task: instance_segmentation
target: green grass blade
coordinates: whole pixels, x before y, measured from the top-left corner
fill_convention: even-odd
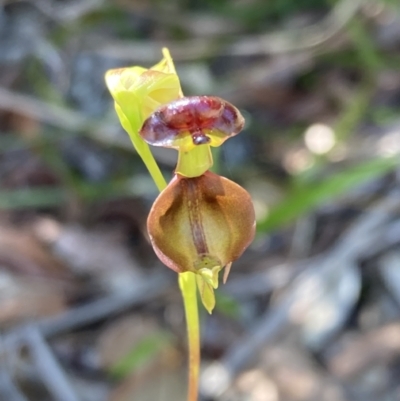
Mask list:
[[[263,232],[272,230],[282,226],[325,202],[341,195],[347,191],[370,180],[378,177],[392,170],[400,164],[400,160],[397,156],[389,158],[377,158],[350,168],[332,175],[317,183],[305,185],[291,190],[285,199],[277,205],[272,208],[268,216],[263,220],[257,223],[258,231]]]

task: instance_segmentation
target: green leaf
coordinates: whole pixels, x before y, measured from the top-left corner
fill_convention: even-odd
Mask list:
[[[102,183],[90,184],[84,181],[75,181],[74,188],[56,187],[44,187],[24,188],[12,190],[2,188],[0,191],[0,209],[11,210],[29,208],[41,208],[57,206],[66,202],[75,196],[84,201],[90,202],[119,196],[136,195],[140,193],[139,186],[136,182],[129,179],[123,179],[119,180],[115,180]]]
[[[398,156],[389,158],[377,158],[324,178],[321,182],[301,186],[290,191],[286,198],[273,208],[265,219],[257,223],[258,230],[262,232],[269,231],[288,223],[303,214],[320,205],[325,202],[341,195],[347,191],[370,180],[378,177],[392,170],[400,164],[400,158]]]
[[[149,362],[162,350],[171,343],[171,338],[168,333],[159,331],[145,338],[141,341],[124,357],[110,370],[111,375],[117,378],[122,378],[142,367]]]
[[[49,207],[58,205],[66,201],[67,197],[67,191],[61,188],[38,187],[40,188],[29,188],[13,190],[6,190],[2,189],[0,193],[0,209],[14,209],[42,207]]]
[[[240,310],[240,305],[238,301],[229,295],[219,292],[215,292],[216,298],[216,310],[220,313],[224,315],[233,319],[237,319],[239,318]]]

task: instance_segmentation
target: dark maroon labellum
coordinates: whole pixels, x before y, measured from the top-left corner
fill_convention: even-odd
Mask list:
[[[209,144],[213,146],[218,146],[228,138],[239,133],[242,129],[244,124],[244,120],[238,109],[228,102],[220,98],[211,96],[194,96],[192,97],[183,97],[159,108],[145,121],[141,129],[140,134],[146,142],[152,145],[170,147],[176,148],[197,145]]]

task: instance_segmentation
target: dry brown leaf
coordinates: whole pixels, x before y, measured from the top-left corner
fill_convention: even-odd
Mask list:
[[[48,279],[36,277],[36,278],[12,274],[4,270],[0,270],[0,324],[10,324],[33,319],[57,314],[65,310],[66,306],[65,293],[58,283]]]
[[[47,249],[27,230],[14,228],[1,224],[0,229],[0,323],[5,324],[15,323],[22,320],[31,319],[57,314],[66,308],[67,291],[73,289],[71,277],[63,265],[51,255]]]
[[[109,401],[126,401],[130,400],[141,401],[159,401],[185,398],[186,374],[182,366],[182,359],[180,354],[172,345],[168,344],[148,361],[135,369],[132,373],[122,380],[112,393]],[[160,332],[160,327],[154,319],[146,316],[135,316],[131,315],[110,324],[100,336],[98,342],[98,348],[102,365],[106,370],[115,367],[133,349],[143,341]]]
[[[329,365],[335,375],[343,379],[347,379],[362,372],[363,370],[381,363],[386,364],[398,357],[400,353],[400,324],[395,323],[373,330],[368,333],[355,336],[348,335],[346,341],[342,342],[340,348],[330,360]]]
[[[0,225],[0,262],[2,267],[15,273],[39,276],[50,277],[54,279],[66,279],[72,278],[61,262],[51,255],[51,253],[30,233],[28,229],[17,229],[12,227]]]

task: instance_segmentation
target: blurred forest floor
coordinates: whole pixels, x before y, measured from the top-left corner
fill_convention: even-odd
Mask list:
[[[400,5],[397,0],[205,0],[146,1],[142,0],[2,0],[0,12],[0,401],[165,401],[186,399],[186,336],[182,304],[175,274],[162,266],[153,253],[145,231],[146,215],[158,192],[118,122],[104,82],[104,71],[119,66],[140,65],[148,67],[160,60],[162,46],[170,47],[186,95],[211,94],[227,99],[240,108],[247,119],[244,132],[228,141],[215,155],[215,170],[245,187],[253,196],[258,222],[258,237],[242,258],[234,264],[228,283],[218,290],[217,309],[211,316],[202,313],[202,401],[400,401]],[[166,177],[170,177],[176,160],[174,151],[156,149],[155,155]]]

